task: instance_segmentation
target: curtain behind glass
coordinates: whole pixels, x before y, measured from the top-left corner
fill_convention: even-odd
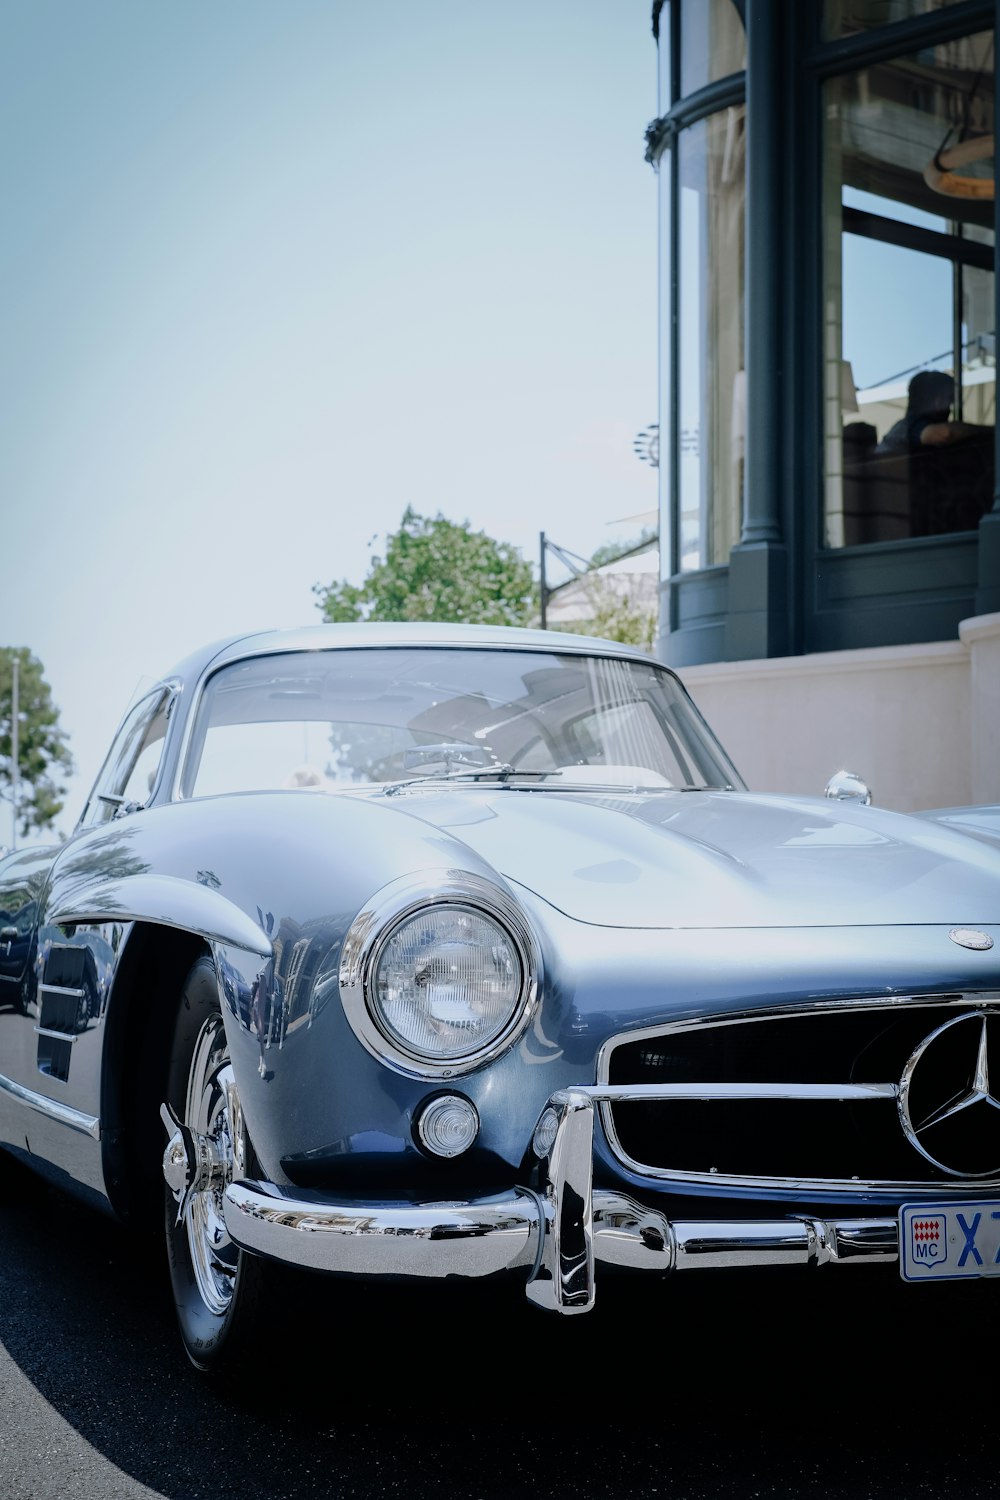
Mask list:
[[[680,571],[727,563],[730,549],[739,538],[745,444],[744,289],[745,105],[723,110],[682,132],[678,144],[679,190],[679,434]]]

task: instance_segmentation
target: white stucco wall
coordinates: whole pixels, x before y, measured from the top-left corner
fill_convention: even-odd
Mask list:
[[[995,613],[963,621],[960,627],[961,641],[970,654],[970,706],[972,737],[970,776],[971,784],[971,799],[974,803],[1000,802],[1000,614]]]
[[[902,811],[1000,800],[1000,613],[963,622],[958,641],[681,668],[679,674],[751,789],[820,795],[829,777],[840,768],[854,771],[866,780],[878,805]]]

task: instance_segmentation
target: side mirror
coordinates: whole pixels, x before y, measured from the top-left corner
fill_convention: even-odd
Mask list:
[[[871,805],[872,797],[870,789],[863,779],[854,773],[843,769],[832,775],[825,788],[824,797],[835,800],[857,802],[863,805]]]

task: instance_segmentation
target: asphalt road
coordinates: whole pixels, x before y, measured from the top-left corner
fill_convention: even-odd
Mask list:
[[[512,1286],[504,1297],[441,1289],[433,1293],[311,1284],[293,1312],[274,1307],[273,1351],[240,1387],[210,1384],[189,1368],[176,1338],[159,1248],[135,1241],[113,1222],[18,1170],[0,1169],[0,1500],[137,1500],[141,1497],[335,1497],[339,1500],[530,1497],[581,1500],[662,1495],[674,1500],[817,1496],[830,1500],[928,1496],[997,1497],[997,1406],[992,1361],[1000,1286],[973,1283],[915,1289],[868,1268],[814,1274],[690,1275],[650,1286],[604,1282],[593,1314],[560,1321],[529,1308]]]

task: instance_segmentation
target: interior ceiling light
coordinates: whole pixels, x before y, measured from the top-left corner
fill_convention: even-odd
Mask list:
[[[994,138],[990,135],[982,135],[961,141],[950,147],[942,147],[923,170],[924,181],[935,191],[948,196],[969,199],[993,200],[995,191],[994,177],[965,174],[960,169],[976,162],[992,158],[994,154]]]
[[[993,46],[990,42],[988,53],[971,84],[965,103],[964,118],[960,127],[952,126],[946,134],[936,154],[923,170],[925,183],[934,191],[947,196],[969,200],[992,200],[995,194],[994,173],[979,175],[962,171],[974,163],[991,159],[994,155],[994,132],[970,134],[977,92],[988,68],[991,81]],[[947,144],[957,130],[958,139],[951,145]]]

